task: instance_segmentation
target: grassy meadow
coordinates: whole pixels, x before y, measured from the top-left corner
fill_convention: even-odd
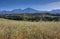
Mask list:
[[[23,21],[19,21],[11,20],[0,18],[0,39],[60,39],[60,22],[47,22],[49,21],[45,22],[41,21],[37,22],[33,22]]]

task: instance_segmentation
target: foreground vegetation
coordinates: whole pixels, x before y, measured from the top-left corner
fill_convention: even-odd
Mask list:
[[[21,21],[10,20],[6,19],[0,18],[0,39],[60,39],[60,22],[42,22],[44,21],[35,22]]]

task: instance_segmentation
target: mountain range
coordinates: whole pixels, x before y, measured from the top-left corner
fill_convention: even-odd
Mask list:
[[[27,8],[23,10],[21,9],[15,9],[11,11],[5,11],[7,10],[0,11],[0,14],[16,14],[27,13],[47,13],[45,12],[54,13],[60,13],[60,9],[57,9],[49,11],[40,11],[35,9],[29,8]]]

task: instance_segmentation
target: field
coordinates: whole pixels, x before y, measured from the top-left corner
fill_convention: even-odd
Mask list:
[[[37,22],[33,22],[23,21],[19,21],[11,20],[0,18],[0,39],[60,39],[60,22],[42,22],[44,21]]]

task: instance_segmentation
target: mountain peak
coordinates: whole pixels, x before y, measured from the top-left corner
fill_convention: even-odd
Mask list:
[[[36,10],[32,8],[26,8],[23,10],[30,10],[28,11],[32,10]]]
[[[31,9],[29,6],[27,9]]]
[[[32,8],[27,8],[23,10],[25,13],[35,13],[39,11]]]

